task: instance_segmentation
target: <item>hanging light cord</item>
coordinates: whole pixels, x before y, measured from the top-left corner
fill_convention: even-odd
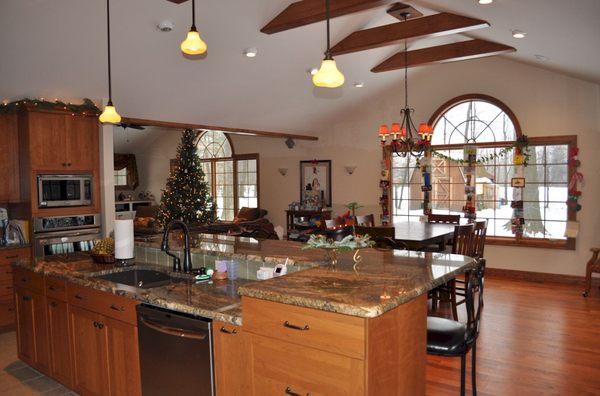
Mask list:
[[[191,30],[194,31],[196,30],[195,19],[195,0],[192,0],[192,23]]]
[[[109,95],[109,99],[108,104],[112,106],[112,94],[111,71],[111,46],[110,23],[110,0],[107,0],[107,33],[108,55],[108,81]]]
[[[326,25],[327,45],[327,49],[325,55],[326,55],[326,59],[331,59],[330,46],[330,0],[326,0]]]

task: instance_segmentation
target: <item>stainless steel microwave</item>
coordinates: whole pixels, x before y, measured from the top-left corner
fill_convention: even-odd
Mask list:
[[[92,201],[93,179],[91,175],[37,175],[38,193],[38,207],[42,208],[55,207],[63,207],[92,206]]]

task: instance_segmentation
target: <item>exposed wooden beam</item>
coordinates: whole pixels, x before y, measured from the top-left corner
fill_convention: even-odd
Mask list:
[[[339,55],[381,47],[396,44],[406,39],[410,39],[439,36],[460,33],[489,26],[489,23],[483,20],[463,16],[449,13],[441,13],[387,25],[376,27],[355,32],[351,34],[334,46],[331,50],[333,55]]]
[[[403,13],[407,13],[409,14],[407,19],[411,19],[416,18],[423,16],[423,14],[410,5],[405,3],[397,2],[392,5],[387,11],[388,14],[402,21],[404,20],[402,16]]]
[[[516,51],[515,47],[479,39],[472,40],[415,50],[408,52],[408,67],[437,63],[442,63],[472,59],[496,55]],[[377,73],[405,68],[405,61],[404,52],[399,52],[375,67],[371,71]]]
[[[262,33],[271,34],[276,33],[322,21],[326,19],[325,0],[302,0],[291,4],[260,30]],[[331,0],[330,7],[331,18],[333,18],[366,10],[382,6],[391,3],[391,0]]]
[[[318,140],[318,137],[309,135],[294,134],[281,132],[273,132],[248,129],[206,125],[200,124],[193,124],[163,121],[124,117],[123,116],[122,122],[126,124],[131,124],[145,126],[149,126],[169,128],[180,129],[199,129],[218,130],[231,134],[275,138],[290,138],[298,140],[309,140],[314,141]]]

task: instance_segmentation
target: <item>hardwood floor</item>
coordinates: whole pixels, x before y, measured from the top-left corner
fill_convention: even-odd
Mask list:
[[[477,386],[479,395],[600,395],[600,292],[596,286],[588,299],[582,297],[583,285],[572,285],[545,283],[538,283],[486,277],[485,304],[477,353]],[[427,395],[459,395],[460,375],[460,359],[427,356]],[[464,305],[458,308],[464,321]],[[469,378],[467,382],[467,394],[471,391]],[[469,377],[470,363],[467,364],[467,379]]]
[[[485,300],[481,335],[478,344],[478,363],[477,371],[478,391],[479,395],[600,395],[600,292],[595,286],[590,296],[586,299],[581,296],[582,285],[572,285],[528,282],[488,277],[486,281]],[[26,366],[16,358],[15,332],[0,334],[0,395],[57,395],[70,394],[64,387]],[[459,395],[459,359],[427,356],[427,395]],[[464,321],[464,305],[458,311]],[[470,392],[470,380],[466,391]]]

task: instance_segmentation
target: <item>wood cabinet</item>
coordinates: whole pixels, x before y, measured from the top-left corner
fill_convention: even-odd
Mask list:
[[[70,171],[92,171],[98,168],[99,152],[99,128],[97,119],[89,117],[79,117],[67,116],[65,132],[66,137],[65,154],[65,160]]]
[[[138,334],[136,326],[106,317],[103,317],[101,323],[104,324],[106,331],[106,350],[110,364],[107,366],[110,385],[110,395],[130,395],[132,396],[141,395],[140,369],[138,343]]]
[[[252,382],[246,384],[252,388],[255,395],[272,394],[306,395],[425,395],[426,328],[427,308],[426,294],[374,318],[362,318],[246,297],[242,297],[242,309],[244,313],[244,327],[249,345]]]
[[[2,181],[0,184],[0,202],[5,203],[16,202],[20,201],[19,159],[18,119],[16,114],[4,114],[0,116],[0,153],[3,153],[0,157],[0,175],[2,175]]]
[[[47,308],[48,336],[50,351],[50,365],[49,369],[51,377],[62,383],[68,387],[72,387],[72,382],[71,351],[69,341],[69,322],[68,307],[66,302],[47,297]]]
[[[74,389],[81,394],[90,395],[109,395],[108,369],[106,369],[108,365],[106,350],[106,330],[104,326],[100,327],[102,320],[102,316],[98,314],[79,307],[71,307],[70,312],[70,322],[73,357],[73,369]]]
[[[52,171],[66,170],[68,161],[67,154],[67,143],[68,139],[66,131],[66,115],[46,112],[28,112],[26,117],[29,146],[29,154],[30,166],[31,170]]]
[[[213,321],[214,363],[216,389],[218,396],[234,396],[246,394],[248,393],[249,386],[252,382],[252,371],[250,365],[250,350],[247,336],[242,327],[222,322]]]
[[[30,255],[30,248],[20,248],[18,249],[10,249],[0,250],[0,332],[5,331],[11,331],[14,329],[15,321],[14,285],[13,269],[12,271],[11,263],[19,259],[27,259]]]
[[[49,349],[47,329],[46,310],[46,304],[44,296],[34,291],[17,287],[15,293],[15,300],[17,315],[17,336],[18,354],[19,358],[33,367],[46,374],[49,374]]]

